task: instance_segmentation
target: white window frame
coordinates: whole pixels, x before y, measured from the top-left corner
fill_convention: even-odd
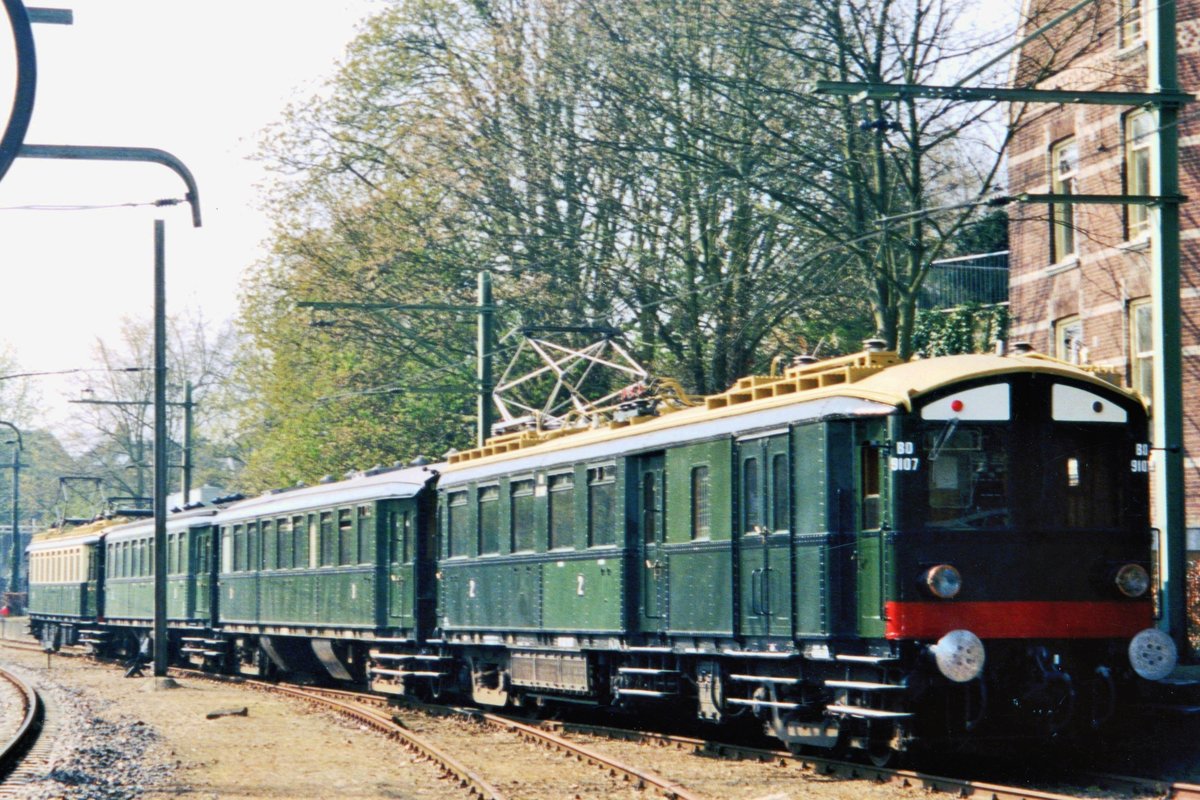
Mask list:
[[[1129,355],[1131,388],[1140,394],[1147,403],[1151,403],[1153,398],[1153,389],[1155,353],[1153,346],[1153,320],[1151,298],[1141,298],[1129,303]]]
[[[1081,364],[1086,363],[1086,348],[1084,344],[1082,319],[1078,314],[1054,322],[1054,332],[1055,358],[1073,364]],[[1072,335],[1073,330],[1078,333]]]
[[[1078,177],[1078,149],[1076,139],[1072,136],[1055,143],[1051,148],[1050,157],[1051,194],[1073,195],[1078,193],[1077,181]],[[1078,244],[1075,232],[1075,206],[1071,204],[1051,204],[1052,237],[1052,262],[1060,263],[1076,256],[1078,252]]]
[[[1117,0],[1116,5],[1117,16],[1118,48],[1123,49],[1140,44],[1144,39],[1144,0]]]
[[[1153,133],[1155,125],[1154,115],[1148,110],[1140,109],[1125,115],[1123,119],[1125,150],[1125,172],[1127,193],[1137,195],[1150,195],[1153,190],[1154,138]],[[1126,206],[1127,234],[1129,241],[1149,235],[1152,223],[1150,206],[1142,204]],[[1143,126],[1139,134],[1136,129]]]

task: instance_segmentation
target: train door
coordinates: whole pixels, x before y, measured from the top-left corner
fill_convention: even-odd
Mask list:
[[[787,431],[781,431],[739,439],[737,448],[739,517],[738,527],[740,631],[747,636],[790,636],[792,631],[792,569],[791,458]]]
[[[665,462],[663,454],[659,453],[637,459],[636,482],[637,539],[640,548],[638,569],[641,573],[640,628],[648,632],[661,632],[666,630],[668,621],[667,594],[668,581],[666,556],[663,550],[665,535]]]
[[[885,590],[886,521],[885,470],[888,461],[885,449],[886,428],[882,422],[874,421],[861,424],[855,449],[857,514],[857,541],[856,554],[859,633],[867,637],[882,637],[885,632]]]

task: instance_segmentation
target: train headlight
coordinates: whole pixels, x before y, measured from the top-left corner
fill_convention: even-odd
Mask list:
[[[958,595],[962,587],[962,579],[958,570],[950,564],[940,564],[928,569],[923,576],[925,586],[931,594],[942,599],[950,599]]]
[[[1136,673],[1144,679],[1156,681],[1167,677],[1174,669],[1177,663],[1177,651],[1174,641],[1165,633],[1155,628],[1149,628],[1143,630],[1133,637],[1128,649],[1131,665]]]
[[[958,629],[945,634],[936,644],[930,647],[939,670],[945,677],[954,682],[963,683],[973,680],[982,674],[985,661],[985,648],[980,638],[970,631],[963,629]]]
[[[1150,582],[1149,576],[1145,568],[1137,564],[1126,564],[1117,571],[1115,581],[1118,590],[1124,595],[1131,598],[1141,597],[1149,590]]]

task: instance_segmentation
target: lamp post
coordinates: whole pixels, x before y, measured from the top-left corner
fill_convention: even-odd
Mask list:
[[[20,562],[21,554],[19,524],[19,483],[20,455],[23,450],[23,443],[21,431],[12,423],[0,420],[0,424],[11,429],[16,436],[11,468],[13,473],[12,496],[12,530],[11,563],[9,586],[9,592],[14,593],[18,591],[20,586]]]

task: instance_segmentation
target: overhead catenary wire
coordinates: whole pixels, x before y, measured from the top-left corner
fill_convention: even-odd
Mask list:
[[[0,207],[0,211],[82,211],[107,210],[125,208],[152,207],[157,208],[175,206],[186,201],[182,198],[162,198],[157,200],[138,202],[132,202],[105,204],[32,204]]]

